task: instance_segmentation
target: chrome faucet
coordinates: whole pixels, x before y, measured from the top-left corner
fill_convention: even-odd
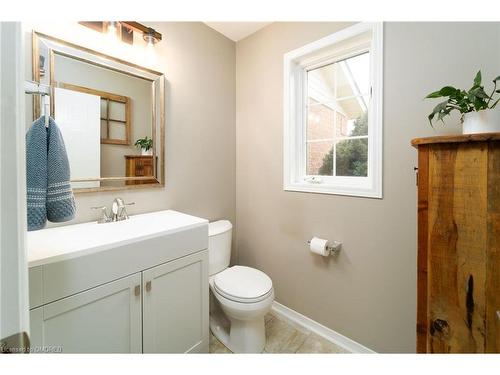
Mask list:
[[[136,203],[134,202],[128,203],[124,203],[123,199],[119,198],[115,198],[112,204],[112,221],[120,221],[129,219],[129,217],[126,210],[126,206],[134,205]]]
[[[112,215],[108,214],[107,207],[103,206],[91,207],[93,209],[97,210],[101,210],[101,215],[96,222],[100,223],[104,223],[120,221],[124,220],[129,219],[129,217],[126,210],[126,206],[134,205],[135,202],[128,203],[124,203],[123,199],[119,198],[115,198],[112,204],[111,210],[111,214]]]

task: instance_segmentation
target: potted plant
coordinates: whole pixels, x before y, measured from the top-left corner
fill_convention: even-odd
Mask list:
[[[487,94],[482,83],[481,71],[478,71],[474,79],[473,85],[468,91],[455,88],[451,86],[446,86],[437,91],[431,93],[425,98],[438,98],[443,97],[448,98],[436,106],[428,117],[431,127],[436,117],[444,123],[444,117],[449,115],[452,111],[456,110],[460,112],[463,126],[463,134],[468,134],[490,132],[500,132],[500,106],[497,107],[500,98],[495,98],[500,91],[497,87],[497,81],[500,81],[500,75],[493,80],[494,88],[490,95]]]
[[[143,137],[145,138],[138,138],[134,145],[136,146],[136,147],[141,149],[141,154],[144,155],[152,155],[153,142],[152,138],[148,138],[148,136]]]

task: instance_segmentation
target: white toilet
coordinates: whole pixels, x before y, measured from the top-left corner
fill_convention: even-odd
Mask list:
[[[226,220],[209,223],[209,283],[211,292],[210,321],[210,328],[215,337],[234,353],[260,353],[264,348],[266,339],[265,332],[264,316],[270,310],[274,297],[274,292],[271,279],[263,272],[253,268],[241,266],[229,267],[231,250],[232,224]]]

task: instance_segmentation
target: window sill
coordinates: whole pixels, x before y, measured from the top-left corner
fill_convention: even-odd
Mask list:
[[[284,184],[284,191],[311,193],[334,195],[348,196],[357,197],[368,198],[383,199],[381,190],[377,189],[372,189],[356,187],[340,187],[329,185],[322,184],[300,183],[293,183],[289,184]]]

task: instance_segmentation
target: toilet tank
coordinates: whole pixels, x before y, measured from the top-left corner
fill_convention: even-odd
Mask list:
[[[232,224],[227,220],[220,220],[218,221],[209,223],[209,244],[208,248],[209,256],[209,274],[210,276],[222,271],[228,267],[230,263],[232,232]]]

